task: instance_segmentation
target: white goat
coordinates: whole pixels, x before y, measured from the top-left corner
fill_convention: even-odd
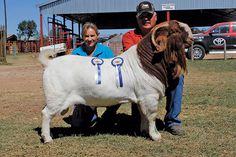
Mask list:
[[[112,59],[102,59],[105,61],[101,66],[101,84],[96,84],[95,76],[98,72],[96,67],[91,62],[92,58],[73,55],[67,55],[49,60],[48,56],[53,55],[46,52],[40,52],[39,57],[40,62],[44,65],[43,84],[46,101],[46,105],[42,111],[42,137],[45,143],[53,141],[50,135],[50,124],[51,120],[55,115],[64,111],[71,105],[80,104],[90,105],[96,107],[104,107],[122,103],[133,102],[138,103],[141,114],[141,126],[140,131],[148,133],[152,140],[157,140],[161,138],[160,133],[156,130],[155,122],[157,115],[157,106],[160,100],[165,94],[165,83],[159,80],[156,76],[152,75],[145,70],[140,60],[140,56],[137,52],[137,45],[135,45],[118,57],[123,58],[124,62],[121,68],[123,83],[123,87],[117,86],[116,69],[111,63]],[[155,47],[161,43],[154,43]],[[150,39],[149,45],[153,45]],[[156,32],[159,29],[155,29]],[[156,34],[154,31],[152,34]],[[151,54],[152,55],[155,50],[154,50]]]

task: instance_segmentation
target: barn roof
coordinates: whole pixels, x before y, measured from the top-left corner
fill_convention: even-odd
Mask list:
[[[100,29],[115,28],[131,28],[135,27],[136,22],[135,15],[136,7],[142,0],[50,0],[46,2],[38,5],[41,15],[58,15],[65,18],[73,20],[74,22],[83,23],[87,21],[91,21],[97,24]],[[186,22],[191,26],[204,25],[212,25],[218,22],[235,20],[236,12],[236,0],[173,0],[169,1],[163,0],[148,0],[153,3],[158,13],[158,21],[165,21],[166,18],[165,9],[171,9],[171,19],[174,19]]]
[[[76,14],[99,13],[110,13],[131,12],[135,12],[135,6],[137,6],[142,0],[87,0],[52,0],[45,3],[39,5],[40,11],[43,14]],[[157,11],[160,11],[164,9],[162,8],[168,4],[172,4],[175,6],[175,10],[188,10],[211,9],[227,9],[236,8],[236,4],[235,0],[190,0],[172,0],[168,2],[165,0],[148,0],[153,3]]]

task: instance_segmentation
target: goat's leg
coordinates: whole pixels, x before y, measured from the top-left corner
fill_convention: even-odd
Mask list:
[[[148,136],[149,134],[149,125],[148,120],[146,114],[145,116],[142,110],[140,105],[138,105],[138,108],[140,113],[141,119],[140,130],[141,134],[144,134],[142,135]]]
[[[50,114],[50,110],[49,110],[46,105],[45,107],[42,111],[42,131],[41,136],[44,142],[44,143],[48,143],[53,141],[51,136],[50,135],[50,123],[53,116]]]
[[[158,131],[156,127],[156,124],[155,124],[157,113],[153,113],[148,116],[149,128],[149,134],[152,140],[156,141],[161,139],[161,135]]]
[[[84,99],[79,96],[74,94],[74,93],[69,94],[71,95],[65,96],[55,96],[58,98],[55,102],[54,100],[53,103],[46,105],[44,109],[42,111],[42,133],[41,135],[44,142],[44,143],[48,143],[53,141],[51,136],[50,135],[50,123],[52,119],[56,114],[61,113],[67,109],[71,105],[81,103],[85,103]],[[64,100],[63,98],[65,97],[66,97],[67,98]],[[62,98],[62,99],[58,99],[60,98]]]
[[[156,141],[162,138],[160,134],[157,130],[156,127],[156,123],[155,123],[157,115],[157,110],[158,98],[155,96],[147,96],[147,97],[143,99],[140,103],[141,116],[141,120],[140,131],[143,132],[148,133],[151,139],[155,141]]]

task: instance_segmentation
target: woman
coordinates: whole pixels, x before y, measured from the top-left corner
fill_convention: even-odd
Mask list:
[[[74,55],[86,56],[102,58],[112,58],[115,56],[110,48],[106,46],[101,44],[102,43],[98,43],[98,39],[99,33],[96,25],[92,23],[88,22],[83,25],[82,33],[82,37],[84,42],[83,43],[80,47],[75,49],[72,53]]]
[[[96,25],[90,22],[88,22],[83,25],[82,32],[83,44],[72,52],[72,55],[88,56],[92,57],[103,58],[113,58],[114,56],[112,50],[108,47],[99,43],[98,44],[98,39],[99,33]],[[97,114],[96,109],[93,109],[88,106],[85,106],[81,104],[76,104],[73,112],[72,119],[72,127],[87,128],[93,126],[96,122],[97,118]]]

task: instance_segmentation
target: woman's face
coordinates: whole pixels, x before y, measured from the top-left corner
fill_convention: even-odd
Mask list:
[[[87,31],[86,30],[83,36],[83,39],[85,43],[86,46],[89,47],[94,47],[96,44],[98,40],[98,35],[94,29],[92,28],[88,28]]]

